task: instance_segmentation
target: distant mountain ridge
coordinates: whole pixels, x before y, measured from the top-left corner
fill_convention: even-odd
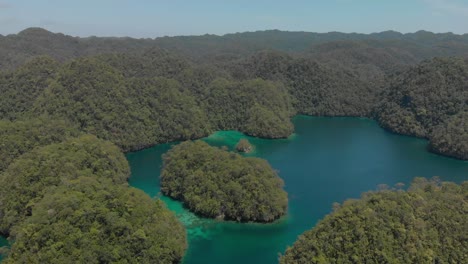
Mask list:
[[[0,69],[13,69],[23,64],[35,56],[48,55],[60,61],[64,61],[79,57],[110,53],[139,53],[145,50],[157,47],[181,54],[197,61],[216,60],[228,57],[232,58],[247,56],[262,50],[275,50],[293,53],[304,53],[315,49],[317,45],[329,45],[334,46],[338,42],[365,42],[367,46],[372,41],[374,47],[391,48],[404,54],[409,52],[418,61],[436,56],[468,56],[468,34],[458,35],[451,33],[435,33],[424,31],[403,34],[395,31],[387,31],[369,34],[331,32],[327,33],[295,32],[272,30],[227,34],[222,36],[214,35],[163,37],[152,39],[138,39],[126,37],[74,37],[60,33],[53,33],[42,28],[28,28],[18,33],[0,37]]]

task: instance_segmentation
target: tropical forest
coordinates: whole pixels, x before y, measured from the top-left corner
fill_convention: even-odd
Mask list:
[[[344,263],[431,264],[468,263],[468,32],[445,33],[427,21],[427,27],[435,32],[420,30],[398,32],[390,30],[369,31],[361,24],[355,26],[360,33],[314,30],[245,30],[232,34],[227,23],[239,11],[232,6],[232,14],[224,10],[224,34],[214,30],[217,22],[206,24],[201,20],[162,23],[157,27],[176,33],[157,36],[145,33],[143,20],[156,21],[148,12],[157,9],[154,3],[118,3],[106,16],[108,29],[98,36],[81,32],[99,32],[83,20],[83,13],[69,13],[62,23],[42,19],[16,30],[14,13],[19,20],[34,7],[11,1],[0,1],[0,21],[6,28],[0,31],[0,263],[97,263],[158,263],[165,264],[228,263],[333,264]],[[452,4],[442,8],[442,1],[421,1],[440,11],[439,20],[449,11],[468,24],[467,7],[451,0]],[[128,31],[115,31],[120,23],[116,13],[140,10],[142,26]],[[162,18],[175,13],[177,4],[160,3],[169,13],[157,12]],[[263,10],[255,2],[252,10],[266,13],[279,11],[277,2]],[[214,34],[198,34],[197,25],[213,29]],[[51,9],[68,7],[83,11],[82,7],[61,3]],[[226,4],[213,4],[209,7],[221,10]],[[245,14],[245,23],[254,23],[255,19]],[[109,10],[96,2],[96,10]],[[178,32],[178,26],[195,30]],[[194,11],[206,4],[190,5]],[[310,10],[312,4],[302,3],[303,8]],[[332,4],[316,4],[320,9]]]

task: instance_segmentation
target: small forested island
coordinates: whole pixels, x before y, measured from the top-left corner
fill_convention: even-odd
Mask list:
[[[163,156],[164,162],[161,177],[161,191],[166,195],[182,202],[193,212],[205,217],[244,222],[271,222],[286,214],[288,201],[287,194],[283,189],[283,182],[267,161],[257,158],[247,158],[233,152],[229,152],[216,147],[213,147],[202,141],[184,142],[174,147]]]
[[[253,149],[253,147],[247,139],[240,139],[236,146],[236,150],[239,152],[246,153],[250,153]]]
[[[459,185],[434,179],[416,178],[408,190],[387,190],[365,193],[360,200],[349,200],[342,204],[335,207],[334,212],[327,216],[312,229],[301,235],[292,247],[288,248],[284,256],[280,258],[280,264],[295,264],[366,263],[372,264],[389,263],[468,263],[468,249],[466,245],[466,239],[468,220],[466,213],[468,186],[468,181]]]

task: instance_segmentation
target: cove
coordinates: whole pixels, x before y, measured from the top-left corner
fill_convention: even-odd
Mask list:
[[[379,127],[377,123],[369,119],[353,118],[326,118],[298,116],[293,119],[296,133],[288,139],[268,140],[248,137],[238,132],[230,131],[218,132],[202,140],[216,146],[227,146],[232,150],[240,138],[247,138],[255,147],[255,151],[247,154],[267,159],[285,181],[285,188],[289,195],[289,209],[288,216],[271,225],[228,223],[198,218],[183,208],[180,203],[163,196],[161,197],[187,227],[189,245],[184,264],[213,263],[269,263],[277,263],[278,255],[296,240],[297,236],[311,228],[327,214],[331,212],[333,203],[343,201],[350,198],[359,198],[361,193],[376,189],[379,184],[393,185],[401,181],[408,185],[415,176],[426,177],[440,176],[443,181],[461,182],[468,179],[468,162],[444,157],[428,152],[426,140],[392,134]],[[153,197],[159,196],[159,175],[162,163],[161,155],[169,149],[172,144],[164,144],[138,152],[126,154],[132,170],[130,185],[141,189]]]

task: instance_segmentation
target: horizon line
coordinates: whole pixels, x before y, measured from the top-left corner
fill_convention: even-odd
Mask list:
[[[339,34],[358,35],[375,35],[389,32],[399,34],[403,36],[407,35],[411,35],[424,32],[425,33],[430,33],[436,35],[446,35],[448,34],[456,36],[468,36],[468,33],[458,34],[450,31],[446,32],[435,32],[423,29],[413,32],[405,32],[405,33],[394,30],[391,29],[377,32],[366,33],[354,32],[332,31],[322,32],[311,31],[297,30],[265,29],[246,31],[236,32],[221,34],[211,34],[211,33],[187,35],[169,35],[150,37],[142,37],[120,36],[103,35],[99,36],[95,35],[84,36],[72,35],[62,32],[55,32],[48,29],[44,27],[36,27],[27,27],[21,30],[16,33],[5,34],[0,34],[0,36],[5,37],[11,36],[18,35],[28,30],[37,29],[46,31],[53,34],[60,34],[71,37],[76,38],[120,38],[143,39],[173,38],[180,37],[193,37],[210,36],[223,37],[231,35],[254,33],[277,31],[280,32],[295,33],[318,34],[328,34],[335,33]]]

